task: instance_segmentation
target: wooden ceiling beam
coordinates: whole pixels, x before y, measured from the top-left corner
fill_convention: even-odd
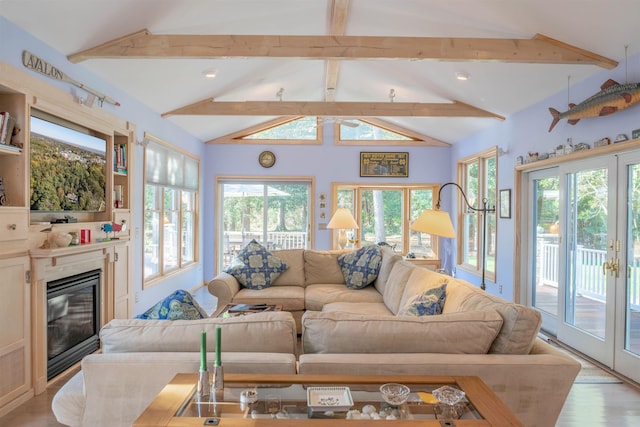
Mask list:
[[[147,30],[143,30],[68,56],[69,61],[75,63],[94,58],[220,58],[243,57],[268,57],[272,58],[377,60],[382,59],[467,61],[492,61],[526,63],[573,64],[589,64],[611,69],[617,66],[618,62],[539,34],[530,39],[423,37],[401,37],[322,35],[299,35],[293,36],[277,35],[153,35]]]
[[[330,5],[329,22],[330,35],[344,35],[348,16],[350,0],[333,0]],[[328,102],[335,101],[335,90],[337,87],[340,66],[340,62],[334,59],[326,60],[325,69],[325,87],[324,100]]]
[[[461,102],[455,101],[451,103],[366,102],[325,102],[281,101],[216,101],[208,99],[164,113],[161,117],[167,117],[177,115],[217,115],[240,116],[326,116],[362,118],[367,117],[478,117],[504,120],[504,117]]]

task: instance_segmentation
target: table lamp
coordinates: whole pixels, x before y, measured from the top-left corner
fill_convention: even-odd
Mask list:
[[[456,236],[451,219],[448,213],[440,211],[442,189],[449,185],[453,185],[460,190],[466,205],[471,210],[477,212],[481,212],[483,216],[483,230],[481,248],[482,246],[482,274],[481,289],[486,290],[485,278],[486,262],[486,243],[487,213],[495,212],[495,207],[487,207],[488,201],[485,197],[482,201],[483,208],[474,208],[469,202],[462,188],[457,183],[449,182],[441,186],[438,192],[438,196],[435,210],[427,209],[415,220],[411,226],[412,230],[426,233],[442,237],[455,238]]]
[[[327,226],[328,229],[339,229],[338,244],[340,249],[344,249],[346,245],[347,241],[346,233],[345,229],[359,229],[358,225],[351,212],[346,208],[338,208],[333,215]]]

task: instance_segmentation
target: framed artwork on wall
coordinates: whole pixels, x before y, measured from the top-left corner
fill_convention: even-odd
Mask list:
[[[511,218],[511,189],[504,189],[499,192],[500,207],[499,211],[500,215],[500,218]]]
[[[360,177],[408,177],[409,156],[409,152],[360,152]]]

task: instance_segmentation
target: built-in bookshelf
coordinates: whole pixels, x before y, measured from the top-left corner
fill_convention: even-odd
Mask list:
[[[123,135],[119,135],[116,133],[114,138],[113,161],[114,209],[127,209],[129,205],[129,196],[128,191],[129,187],[128,183],[129,179],[128,171],[129,157],[129,138]]]

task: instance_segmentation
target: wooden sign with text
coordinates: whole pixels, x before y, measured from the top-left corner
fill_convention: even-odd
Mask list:
[[[360,177],[408,177],[408,169],[409,165],[408,152],[360,152]]]

